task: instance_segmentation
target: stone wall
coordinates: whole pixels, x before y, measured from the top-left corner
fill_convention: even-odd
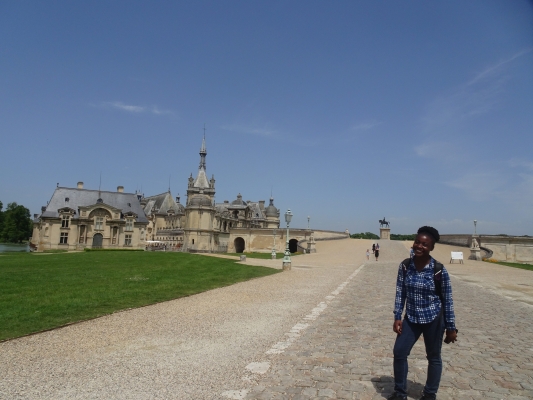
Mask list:
[[[479,243],[481,248],[493,253],[490,257],[500,261],[524,263],[533,263],[533,237],[515,236],[485,235],[479,235]],[[440,243],[470,247],[472,239],[472,235],[468,234],[446,234],[441,236]]]
[[[245,244],[244,253],[249,252],[259,252],[270,253],[274,244],[273,229],[268,229],[232,228],[227,239],[227,252],[231,253],[235,252],[235,239],[242,238]],[[316,241],[346,239],[350,236],[343,232],[323,230],[314,230],[314,236]],[[299,242],[305,243],[310,237],[311,231],[304,229],[289,229],[289,240],[295,239]],[[275,248],[276,252],[284,252],[286,245],[286,229],[281,228],[276,229]]]

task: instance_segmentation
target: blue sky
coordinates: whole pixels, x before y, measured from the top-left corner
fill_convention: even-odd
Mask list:
[[[193,1],[1,2],[0,11],[0,200],[5,204],[16,200],[36,214],[50,198],[57,183],[68,188],[83,180],[86,188],[97,189],[101,173],[103,190],[114,190],[122,184],[129,193],[141,188],[147,196],[165,192],[170,184],[173,195],[185,195],[188,176],[197,172],[204,122],[207,128],[207,172],[216,176],[217,201],[232,200],[241,192],[245,200],[268,200],[272,189],[277,208],[293,210],[293,226],[305,227],[310,215],[312,228],[379,232],[378,218],[390,219],[393,233],[413,233],[420,225],[431,224],[444,233],[470,233],[477,218],[479,233],[533,234],[533,7],[530,1],[440,1],[413,1]]]

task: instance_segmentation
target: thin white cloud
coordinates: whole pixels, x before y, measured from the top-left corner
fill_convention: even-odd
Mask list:
[[[156,105],[149,107],[136,105],[126,104],[120,101],[116,101],[112,102],[102,102],[95,106],[99,107],[111,109],[116,109],[127,112],[132,113],[151,113],[155,115],[174,115],[174,111],[161,109]]]
[[[434,135],[447,135],[451,132],[460,130],[461,124],[467,120],[486,114],[498,108],[505,92],[505,85],[511,76],[505,72],[513,61],[533,51],[533,48],[528,48],[515,53],[510,57],[486,68],[468,82],[461,84],[430,102],[425,114],[422,119],[424,133]]]
[[[370,121],[362,123],[361,123],[354,125],[350,128],[353,131],[365,131],[373,128],[382,124],[384,122],[380,121]]]
[[[116,102],[104,102],[100,104],[104,107],[111,108],[115,108],[121,110],[129,112],[138,113],[146,111],[145,107],[132,105],[128,105],[118,101],[114,101]]]
[[[515,158],[513,158],[508,162],[511,167],[522,167],[527,169],[533,171],[533,162],[531,161]]]
[[[277,131],[266,128],[262,128],[240,125],[228,125],[220,127],[221,129],[232,132],[244,134],[248,134],[260,136],[271,136],[277,133],[275,132]]]
[[[450,143],[444,142],[428,142],[415,147],[415,151],[418,156],[422,157],[427,158],[446,155],[451,155],[456,147]]]
[[[505,181],[502,177],[501,173],[497,172],[471,172],[449,181],[445,183],[451,187],[463,191],[471,200],[479,201],[494,200],[495,197],[498,196],[502,187],[505,183]]]
[[[170,110],[166,110],[160,109],[156,106],[152,106],[151,110],[150,110],[153,114],[160,115],[172,115],[176,114],[174,112]]]
[[[502,67],[520,57],[531,52],[533,49],[531,48],[527,48],[514,54],[510,57],[506,59],[488,67],[484,70],[475,76],[467,85],[471,85],[476,83],[479,81],[498,74],[501,72]]]

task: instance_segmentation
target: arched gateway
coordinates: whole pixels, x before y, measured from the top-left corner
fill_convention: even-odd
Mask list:
[[[297,252],[298,239],[290,239],[289,242],[289,249],[291,253],[293,253]]]
[[[99,233],[98,233],[93,236],[92,248],[102,248],[103,242],[103,235]]]
[[[245,249],[245,242],[243,238],[241,237],[237,237],[234,241],[234,245],[236,253],[243,253]]]

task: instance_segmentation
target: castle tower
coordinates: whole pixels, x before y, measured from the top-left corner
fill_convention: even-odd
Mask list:
[[[215,246],[213,225],[216,208],[214,204],[215,188],[215,181],[214,176],[209,180],[207,179],[206,168],[206,154],[207,156],[205,137],[205,132],[200,151],[200,162],[197,176],[194,180],[191,175],[188,182],[187,199],[185,210],[186,219],[186,224],[184,228],[184,246],[188,251],[195,252],[209,252],[213,251]]]
[[[275,207],[274,205],[274,201],[273,197],[271,197],[269,206],[265,208],[265,213],[267,221],[267,228],[275,228],[273,229],[279,228],[280,220],[280,210]]]

